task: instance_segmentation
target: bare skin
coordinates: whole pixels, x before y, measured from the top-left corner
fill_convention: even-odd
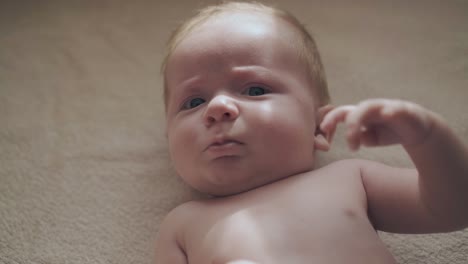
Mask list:
[[[228,263],[241,259],[255,263],[396,263],[379,238],[367,216],[367,204],[365,191],[358,168],[353,161],[343,161],[324,168],[288,178],[239,195],[209,200],[191,202],[180,207],[171,214],[167,223],[172,226],[166,230],[176,230],[177,236],[168,238],[167,244],[173,244],[174,255],[179,255],[181,263]]]
[[[402,233],[446,232],[468,227],[468,174],[468,148],[438,115],[416,104],[397,100],[371,99],[357,104],[336,107],[316,105],[304,67],[286,32],[291,32],[287,25],[269,16],[249,13],[232,13],[207,20],[183,40],[168,61],[166,76],[170,93],[167,110],[167,132],[171,158],[178,173],[192,187],[219,198],[186,203],[172,210],[160,227],[157,245],[157,264],[255,263],[396,263],[379,238],[375,230]],[[323,168],[314,169],[314,152],[328,150],[338,123],[346,125],[346,137],[351,149],[356,150],[361,146],[386,146],[392,144],[401,144],[413,162],[415,169],[395,168],[366,160],[346,160],[333,163]]]
[[[393,168],[379,163],[363,160],[344,160],[333,163],[323,168],[291,176],[240,194],[207,200],[189,202],[177,208],[170,213],[161,227],[158,250],[161,254],[161,263],[243,263],[328,263],[395,263],[394,259],[379,239],[375,230],[403,233],[445,232],[465,228],[468,224],[468,212],[465,207],[468,198],[465,191],[468,186],[468,151],[466,147],[437,115],[415,104],[392,100],[369,100],[355,106],[342,106],[330,111],[323,119],[320,128],[331,133],[339,122],[345,122],[348,131],[347,140],[352,150],[362,146],[382,146],[395,143],[402,144],[414,162],[416,169]]]

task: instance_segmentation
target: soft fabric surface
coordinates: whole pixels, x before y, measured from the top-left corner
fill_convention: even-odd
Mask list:
[[[189,16],[194,8],[213,1],[71,1],[12,1],[0,2],[0,263],[152,263],[154,256],[154,242],[160,222],[168,211],[182,202],[197,196],[179,180],[171,170],[166,148],[159,67],[163,54],[163,46],[171,31],[180,20]],[[468,138],[468,118],[466,101],[468,97],[468,5],[466,1],[282,1],[277,4],[296,14],[314,32],[326,67],[334,104],[355,103],[368,97],[386,97],[412,100],[440,113],[461,137]],[[468,263],[468,230],[445,234],[421,235],[381,235],[400,263]],[[391,165],[412,166],[401,147],[394,147],[365,150],[355,154],[349,152],[339,134],[330,153],[320,156],[321,165],[345,157],[363,157],[381,161]]]

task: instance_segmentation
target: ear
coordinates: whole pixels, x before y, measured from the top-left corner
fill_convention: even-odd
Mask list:
[[[314,145],[315,149],[317,149],[323,151],[327,151],[331,148],[330,147],[332,140],[335,131],[331,131],[327,133],[323,132],[320,128],[320,125],[325,115],[333,109],[334,109],[334,106],[330,105],[326,105],[321,107],[317,110],[317,118],[316,123],[315,138]]]

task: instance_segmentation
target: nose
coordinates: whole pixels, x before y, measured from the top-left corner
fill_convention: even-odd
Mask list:
[[[239,115],[239,110],[237,105],[235,101],[232,97],[225,95],[217,95],[212,98],[208,104],[204,114],[204,122],[206,126],[210,126],[215,123],[219,122],[228,121],[232,121],[236,119]]]

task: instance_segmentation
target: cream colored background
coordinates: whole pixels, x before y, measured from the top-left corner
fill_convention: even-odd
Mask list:
[[[158,226],[165,214],[176,205],[195,196],[170,170],[165,143],[159,67],[163,54],[163,46],[171,30],[195,8],[214,1],[31,1],[0,1],[0,263],[150,263],[154,256],[154,241]],[[317,39],[327,71],[332,96],[335,104],[352,103],[371,97],[387,97],[413,100],[442,114],[462,138],[468,138],[468,29],[468,1],[317,1],[281,0],[276,3],[297,15],[309,28]],[[468,263],[468,230],[439,235],[381,235],[400,263]],[[380,160],[393,165],[411,165],[399,147],[361,151],[357,156]],[[344,141],[338,136],[331,153],[321,157],[321,164],[353,155],[345,149]]]

